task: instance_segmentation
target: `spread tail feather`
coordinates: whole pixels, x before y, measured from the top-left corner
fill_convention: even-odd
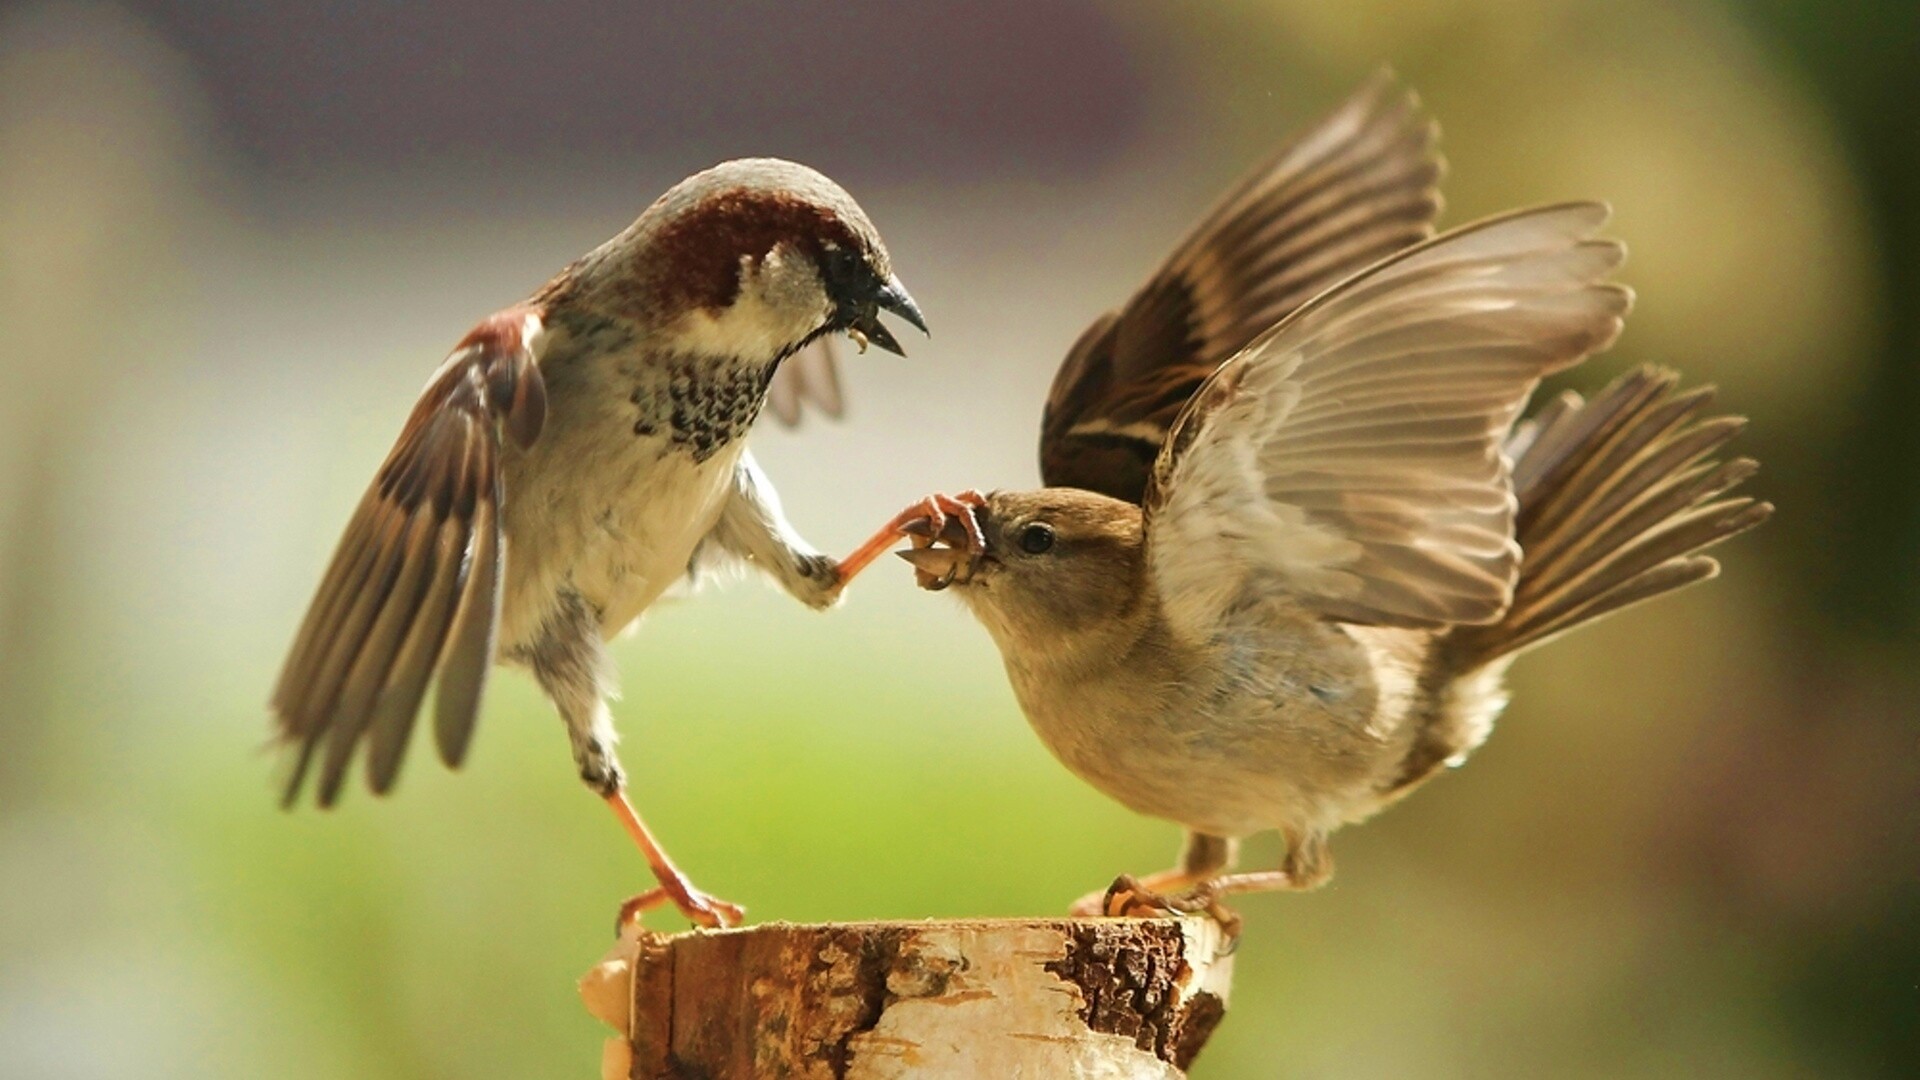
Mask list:
[[[1518,504],[1517,539],[1523,554],[1513,603],[1496,623],[1455,627],[1444,644],[1459,670],[1471,670],[1520,652],[1603,615],[1717,574],[1719,563],[1701,552],[1764,521],[1773,512],[1771,504],[1727,493],[1757,472],[1757,463],[1747,457],[1715,462],[1711,456],[1744,427],[1743,417],[1700,415],[1712,398],[1711,386],[1678,393],[1678,374],[1644,366],[1621,377],[1589,401],[1566,392],[1514,432],[1507,445]]]
[[[1512,603],[1496,622],[1455,626],[1440,639],[1421,679],[1433,701],[1399,773],[1382,791],[1382,805],[1402,797],[1446,764],[1457,764],[1486,738],[1506,699],[1501,684],[1507,658],[1596,618],[1717,574],[1718,563],[1703,551],[1766,520],[1772,505],[1728,492],[1758,471],[1752,459],[1713,460],[1713,455],[1745,425],[1742,418],[1701,416],[1712,397],[1711,387],[1679,392],[1677,374],[1646,366],[1622,377],[1588,401],[1572,393],[1563,394],[1514,430],[1505,447],[1518,504],[1516,538],[1522,552]]]

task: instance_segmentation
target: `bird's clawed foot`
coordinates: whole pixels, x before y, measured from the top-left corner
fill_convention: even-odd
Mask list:
[[[927,496],[896,517],[899,532],[930,543],[938,539],[971,552],[977,552],[985,549],[985,539],[976,513],[986,507],[986,497],[976,490],[968,489],[951,496],[939,493]]]
[[[838,564],[839,583],[843,586],[885,552],[901,537],[909,535],[916,537],[916,546],[927,546],[952,528],[954,547],[964,542],[970,552],[984,550],[985,541],[976,512],[986,505],[986,497],[970,488],[955,495],[933,494],[920,500],[898,514],[863,544]]]
[[[940,591],[956,581],[969,581],[987,547],[978,512],[984,508],[985,500],[978,492],[969,490],[956,496],[931,496],[913,509],[918,513],[902,526],[901,533],[911,539],[912,548],[896,553],[914,567],[917,586],[932,591]]]
[[[641,913],[665,902],[672,902],[682,915],[695,925],[711,929],[736,927],[744,921],[745,909],[739,905],[713,897],[698,890],[676,866],[647,828],[622,789],[615,789],[603,797],[640,849],[658,883],[658,887],[630,898],[622,904],[616,925],[616,936]]]
[[[1162,891],[1128,874],[1120,874],[1104,892],[1088,894],[1075,902],[1069,910],[1074,917],[1147,918],[1172,918],[1203,913],[1210,917],[1232,936],[1237,936],[1241,925],[1240,916],[1221,901],[1221,894],[1211,880],[1202,880],[1173,891]]]
[[[615,926],[616,938],[645,913],[670,901],[689,922],[707,929],[725,929],[739,926],[744,922],[745,909],[740,905],[713,897],[695,888],[682,876],[675,874],[672,881],[663,880],[663,884],[627,899],[620,907]]]

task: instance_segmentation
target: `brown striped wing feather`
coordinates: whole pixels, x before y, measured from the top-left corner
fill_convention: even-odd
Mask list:
[[[534,353],[541,329],[537,316],[525,309],[509,309],[479,324],[435,374],[351,520],[297,636],[272,699],[279,740],[295,752],[284,801],[296,802],[308,773],[318,762],[317,800],[327,806],[337,799],[357,748],[365,746],[370,786],[378,793],[390,789],[429,684],[437,675],[436,736],[442,759],[456,766],[465,756],[493,652],[503,567],[501,455],[505,436],[524,446],[537,439],[545,418],[545,389]]]
[[[1411,95],[1384,72],[1233,187],[1126,306],[1097,320],[1076,343],[1054,379],[1043,420],[1040,455],[1045,484],[1080,488],[1139,503],[1148,471],[1177,413],[1216,367],[1305,301],[1375,262],[1432,235],[1443,164],[1435,148],[1438,130]]]
[[[1609,346],[1620,331],[1632,293],[1605,280],[1625,257],[1621,245],[1594,237],[1608,216],[1601,204],[1577,203],[1516,212],[1463,227],[1401,253],[1315,298],[1218,369],[1179,416],[1149,479],[1145,508],[1151,567],[1171,619],[1190,633],[1203,634],[1259,598],[1281,593],[1328,620],[1422,629],[1498,620],[1511,604],[1519,564],[1514,486],[1502,447],[1537,381]]]

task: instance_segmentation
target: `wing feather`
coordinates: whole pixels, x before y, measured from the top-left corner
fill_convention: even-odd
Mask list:
[[[1047,485],[1085,488],[1138,503],[1150,466],[1179,410],[1218,365],[1310,297],[1389,254],[1429,237],[1441,203],[1436,189],[1444,166],[1434,147],[1438,132],[1412,96],[1383,71],[1325,118],[1295,138],[1227,193],[1125,307],[1098,318],[1076,343],[1056,375],[1042,424],[1041,473]]]
[[[368,746],[368,770],[371,789],[382,794],[392,786],[410,734],[446,640],[459,595],[470,526],[451,520],[441,522],[433,540],[431,577],[425,583],[416,618],[396,651],[366,723]]]
[[[546,416],[545,386],[535,356],[543,336],[537,314],[521,307],[496,314],[475,328],[434,375],[346,530],[293,645],[272,701],[279,741],[296,749],[284,801],[295,802],[314,762],[320,765],[315,797],[322,806],[336,802],[359,747],[366,746],[370,786],[379,793],[391,787],[428,685],[439,672],[442,690],[435,720],[443,757],[457,764],[471,734],[498,621],[502,438],[524,446],[538,438]]]
[[[844,412],[844,399],[841,388],[836,351],[831,337],[822,336],[782,361],[768,385],[767,408],[784,426],[793,427],[800,423],[806,408],[810,406],[829,418],[840,418]]]
[[[451,768],[464,762],[494,651],[499,619],[500,590],[505,561],[501,558],[503,539],[496,523],[501,500],[497,475],[493,495],[479,502],[475,511],[474,542],[470,549],[466,579],[436,688],[435,735],[441,758]]]
[[[1270,592],[1285,592],[1327,619],[1369,625],[1428,627],[1496,620],[1512,600],[1518,561],[1513,484],[1502,445],[1538,380],[1608,346],[1620,330],[1632,293],[1602,280],[1625,258],[1619,244],[1590,239],[1607,218],[1599,204],[1567,204],[1511,214],[1470,225],[1400,253],[1310,301],[1224,364],[1202,385],[1176,421],[1155,464],[1144,496],[1152,567],[1172,616],[1189,633],[1203,634],[1234,609]]]

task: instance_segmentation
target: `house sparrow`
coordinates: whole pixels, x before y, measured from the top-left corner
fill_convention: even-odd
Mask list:
[[[1042,425],[1042,491],[934,496],[906,510],[876,537],[914,535],[907,558],[925,589],[952,588],[995,638],[1020,705],[1050,750],[1075,773],[1134,810],[1180,823],[1189,833],[1177,867],[1078,900],[1076,915],[1213,907],[1229,893],[1317,887],[1330,876],[1329,833],[1378,812],[1481,744],[1506,700],[1501,678],[1514,655],[1579,624],[1718,572],[1703,550],[1764,520],[1772,507],[1724,493],[1753,473],[1754,462],[1707,460],[1743,423],[1700,416],[1709,392],[1676,393],[1676,376],[1642,368],[1588,401],[1564,394],[1527,425],[1514,422],[1538,381],[1609,346],[1621,329],[1632,293],[1604,280],[1625,257],[1621,245],[1594,237],[1608,216],[1603,205],[1576,203],[1509,213],[1404,248],[1293,308],[1246,343],[1238,330],[1287,306],[1276,283],[1343,275],[1356,236],[1382,230],[1382,192],[1401,191],[1396,207],[1433,206],[1416,188],[1345,177],[1418,175],[1419,141],[1356,140],[1381,126],[1377,83],[1226,201],[1124,310],[1098,321],[1061,368]],[[1239,838],[1273,828],[1288,846],[1279,869],[1231,874]]]
[[[877,312],[887,310],[925,331],[920,311],[895,275],[878,232],[851,196],[818,172],[783,160],[751,159],[726,162],[675,185],[624,231],[566,268],[524,302],[481,320],[433,375],[347,529],[294,644],[272,700],[278,740],[294,751],[284,799],[292,805],[316,764],[318,803],[332,805],[361,746],[374,792],[391,788],[429,681],[437,680],[434,732],[441,759],[457,767],[468,749],[488,668],[498,661],[529,669],[565,721],[580,779],[609,803],[645,854],[660,887],[631,901],[624,915],[665,898],[700,925],[737,924],[743,909],[699,892],[675,867],[627,800],[608,700],[615,691],[605,644],[700,562],[720,555],[750,562],[803,602],[820,609],[836,602],[846,578],[796,534],[744,441],[786,359],[835,331],[901,353]],[[785,403],[812,400],[838,410],[830,360],[786,377]]]

